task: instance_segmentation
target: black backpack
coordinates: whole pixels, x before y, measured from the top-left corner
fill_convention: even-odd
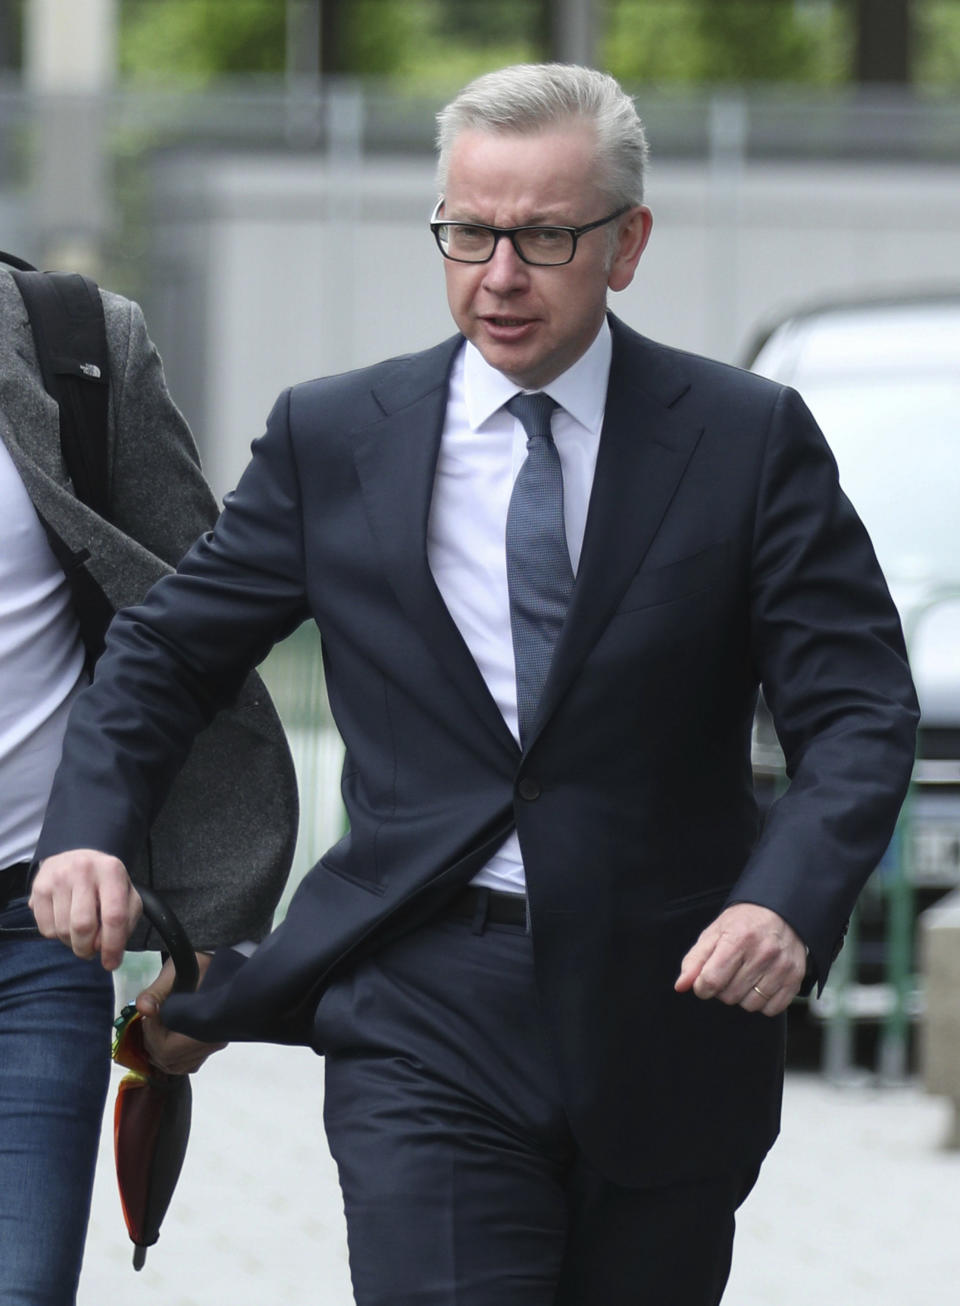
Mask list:
[[[10,266],[29,316],[44,387],[58,404],[60,415],[60,442],[64,461],[78,498],[104,518],[109,518],[107,440],[108,418],[108,359],[103,307],[96,282],[79,274],[39,271],[17,257],[0,251],[0,260]]]
[[[96,283],[81,274],[40,272],[21,259],[0,251],[0,261],[9,265],[25,305],[33,332],[40,373],[46,390],[58,402],[61,452],[77,498],[105,519],[109,520],[108,433],[109,369],[103,306]],[[112,606],[85,566],[89,551],[71,552],[41,516],[50,544],[69,581],[90,667],[102,651],[105,631],[113,615]]]

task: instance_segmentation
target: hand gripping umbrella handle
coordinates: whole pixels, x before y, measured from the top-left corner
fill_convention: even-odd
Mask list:
[[[135,885],[141,899],[145,916],[159,934],[174,964],[175,970],[173,993],[192,992],[196,989],[199,977],[199,970],[195,953],[185,929],[175,914],[161,896],[151,889]]]

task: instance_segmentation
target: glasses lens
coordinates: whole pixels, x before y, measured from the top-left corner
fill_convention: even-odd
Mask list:
[[[515,233],[516,242],[523,258],[531,264],[542,265],[554,265],[567,263],[571,260],[574,249],[574,238],[571,232],[562,228],[546,226],[525,228]]]
[[[483,228],[466,224],[452,223],[442,225],[437,228],[438,236],[443,252],[452,258],[460,261],[477,262],[485,261],[489,256],[494,246],[494,236],[490,231]]]
[[[547,226],[523,228],[510,233],[519,253],[526,262],[536,265],[562,265],[572,260],[576,240],[570,230],[558,227]],[[448,258],[465,262],[486,262],[492,255],[499,230],[462,223],[440,223],[434,226],[441,249]]]

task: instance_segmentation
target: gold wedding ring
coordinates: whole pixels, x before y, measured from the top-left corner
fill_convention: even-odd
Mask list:
[[[766,1001],[770,1000],[771,995],[765,993],[756,985],[753,986],[753,991],[757,993],[762,999]]]

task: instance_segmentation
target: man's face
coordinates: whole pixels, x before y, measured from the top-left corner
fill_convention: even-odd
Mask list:
[[[522,262],[508,238],[501,237],[488,264],[465,264],[444,259],[448,303],[458,328],[480,351],[487,362],[526,390],[545,386],[575,362],[588,349],[604,318],[607,288],[621,289],[629,284],[649,234],[651,219],[647,208],[636,207],[613,223],[618,239],[611,255],[610,228],[602,227],[580,236],[573,262],[562,266],[535,267]],[[603,217],[615,207],[599,187],[593,131],[578,123],[531,135],[497,134],[468,129],[457,136],[450,154],[443,219],[504,227],[542,223],[578,227]]]

